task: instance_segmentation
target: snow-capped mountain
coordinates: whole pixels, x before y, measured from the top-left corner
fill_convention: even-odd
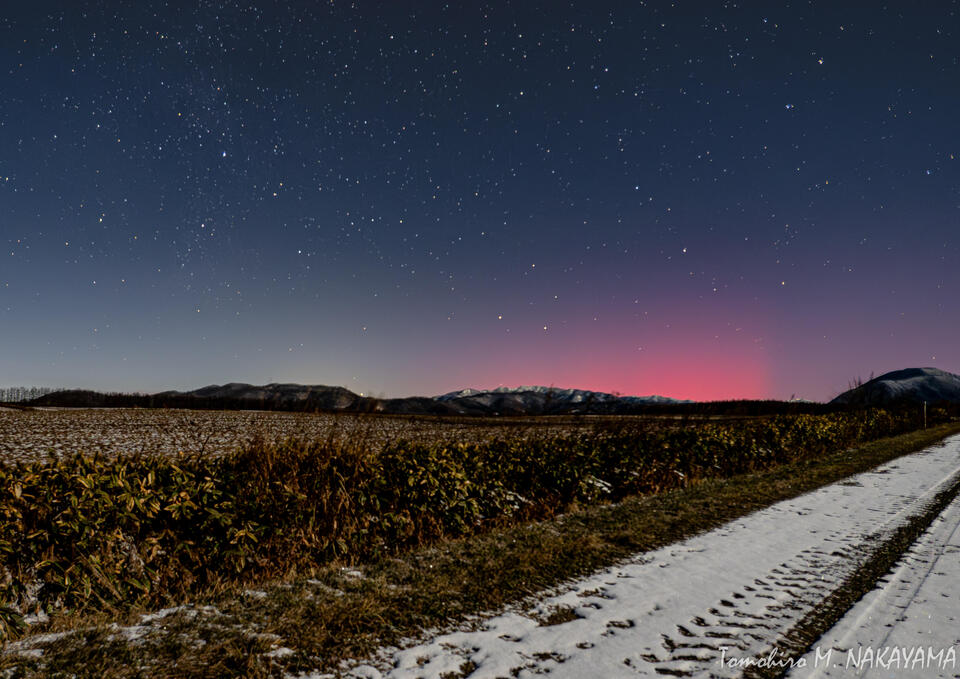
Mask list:
[[[646,396],[622,396],[615,394],[576,389],[562,389],[540,386],[522,386],[518,387],[500,387],[488,390],[465,389],[437,396],[435,400],[449,404],[464,412],[483,410],[505,414],[579,413],[590,412],[613,413],[630,406],[689,402],[656,395]]]
[[[899,401],[926,402],[930,403],[945,402],[960,403],[960,376],[935,368],[913,368],[889,372],[841,394],[831,402],[835,404],[865,406],[883,405]]]

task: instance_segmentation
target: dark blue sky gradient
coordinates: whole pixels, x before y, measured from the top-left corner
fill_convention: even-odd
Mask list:
[[[37,2],[6,8],[0,27],[0,382],[151,391],[233,381],[326,383],[380,395],[433,394],[460,388],[534,383],[691,398],[833,396],[853,378],[911,365],[960,370],[958,103],[958,21],[955,2],[919,3],[449,3],[231,3]]]

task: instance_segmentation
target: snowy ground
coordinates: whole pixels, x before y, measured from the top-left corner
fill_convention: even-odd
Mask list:
[[[473,629],[451,632],[403,649],[385,649],[374,663],[353,668],[354,677],[433,678],[468,675],[471,679],[538,676],[609,679],[641,675],[738,676],[743,670],[720,662],[763,658],[785,631],[810,612],[866,558],[869,548],[930,506],[935,495],[960,477],[960,436],[940,446],[900,459],[847,480],[765,509],[706,534],[651,552],[572,584],[564,591],[541,601],[535,609],[509,611],[475,622]],[[834,645],[919,644],[948,645],[958,643],[960,577],[960,509],[955,504],[937,520],[881,593],[865,598],[836,628]],[[795,671],[795,677],[824,672],[810,666]],[[841,667],[827,670],[832,677],[855,671]]]
[[[507,429],[503,426],[490,426],[476,421],[412,419],[379,415],[374,417],[345,413],[341,414],[132,408],[86,409],[41,408],[22,410],[0,408],[0,462],[25,462],[42,461],[49,455],[70,455],[78,451],[110,457],[122,454],[152,454],[175,455],[179,452],[218,455],[232,452],[253,438],[280,442],[290,437],[313,441],[337,440],[367,443],[372,448],[401,439],[422,442],[449,441],[484,441],[496,436],[559,435],[589,428],[596,420],[586,420],[579,425],[564,421],[546,424],[536,419],[523,420]]]
[[[795,668],[793,678],[814,679],[849,676],[884,677],[899,674],[921,677],[960,677],[960,569],[960,501],[955,501],[934,522],[878,588],[869,593],[818,642],[819,654],[815,648],[805,658],[806,668]]]

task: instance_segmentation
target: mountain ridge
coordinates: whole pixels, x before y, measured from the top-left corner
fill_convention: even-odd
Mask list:
[[[895,370],[876,377],[837,396],[829,404],[834,405],[859,406],[881,406],[901,402],[919,402],[937,403],[941,402],[960,403],[960,376],[938,368],[927,367]]]
[[[107,394],[84,390],[57,391],[23,403],[22,405],[72,407],[122,407],[250,409],[398,414],[403,415],[461,415],[476,416],[507,415],[584,414],[615,415],[665,412],[659,408],[672,407],[670,411],[756,414],[781,412],[786,407],[812,412],[827,409],[882,406],[906,402],[960,403],[960,376],[937,368],[903,368],[886,373],[837,396],[828,403],[745,400],[698,402],[655,395],[632,396],[578,389],[531,385],[485,389],[466,388],[431,397],[377,398],[357,394],[342,386],[272,382],[264,385],[235,382],[208,385],[191,391],[168,390],[152,394]]]
[[[478,389],[468,388],[432,397],[437,400],[446,401],[458,398],[469,398],[489,394],[512,394],[527,393],[548,394],[554,397],[582,401],[592,398],[602,400],[620,399],[632,402],[659,403],[689,403],[693,401],[670,398],[658,395],[640,396],[630,396],[607,392],[602,392],[572,388],[563,388],[540,386],[527,386],[509,387],[502,386],[491,389]]]
[[[691,403],[661,396],[622,396],[605,392],[537,386],[501,387],[491,390],[464,389],[433,397],[375,398],[360,395],[340,386],[275,383],[256,385],[240,382],[231,382],[224,384],[213,384],[188,391],[168,390],[149,395],[104,394],[80,390],[61,391],[43,396],[31,403],[40,406],[109,407],[113,404],[130,403],[144,407],[191,407],[254,408],[292,410],[318,410],[338,412],[371,412],[391,414],[470,415],[608,414],[623,414],[642,406]]]

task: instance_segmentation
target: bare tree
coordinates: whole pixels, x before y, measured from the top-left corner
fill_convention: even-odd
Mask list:
[[[39,387],[12,386],[10,387],[0,387],[0,402],[20,402],[33,400],[47,394],[62,390],[61,388]]]

